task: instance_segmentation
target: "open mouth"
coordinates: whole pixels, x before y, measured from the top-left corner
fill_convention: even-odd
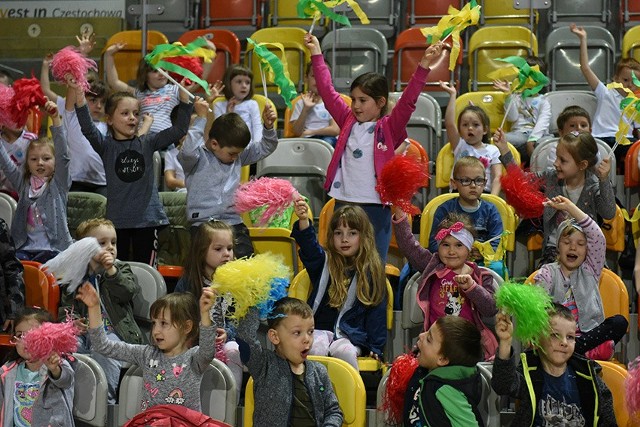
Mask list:
[[[311,349],[306,349],[301,352],[301,357],[304,359],[306,359],[309,354],[310,350]]]
[[[578,256],[573,254],[570,254],[566,256],[567,260],[571,262],[575,262],[578,258]]]

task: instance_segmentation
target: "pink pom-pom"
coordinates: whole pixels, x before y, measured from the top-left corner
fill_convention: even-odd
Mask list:
[[[501,176],[501,181],[502,189],[506,196],[507,203],[513,207],[518,215],[522,218],[537,218],[543,215],[544,207],[543,202],[548,199],[541,190],[542,180],[533,174],[526,174],[518,165],[511,163],[506,167],[507,173]]]
[[[288,180],[274,178],[262,177],[241,185],[238,189],[235,195],[235,207],[237,212],[242,213],[250,211],[260,207],[267,206],[260,218],[258,226],[265,226],[275,215],[280,214],[294,203],[299,196],[298,192]]]
[[[13,85],[14,93],[12,100],[11,118],[16,123],[16,128],[20,129],[25,126],[31,108],[37,106],[42,106],[45,104],[46,100],[39,81],[35,78],[22,78],[15,81]]]
[[[631,420],[638,422],[640,421],[640,356],[633,361],[629,363],[628,375],[625,381],[627,407]],[[632,425],[638,425],[637,423]]]
[[[224,343],[216,341],[215,348],[216,348],[215,357],[217,359],[226,364],[228,360],[227,356],[224,350]]]
[[[67,46],[56,53],[51,62],[51,71],[54,78],[61,83],[65,83],[68,75],[70,74],[78,85],[87,93],[89,90],[90,86],[87,80],[86,75],[89,70],[97,71],[97,67],[96,62],[86,57],[74,46]]]
[[[426,186],[428,182],[428,178],[427,165],[410,156],[405,156],[397,155],[385,164],[378,179],[376,190],[380,195],[382,203],[395,205],[400,208],[405,212],[411,214],[419,214],[420,210],[411,204],[411,199],[415,195],[419,188]]]
[[[0,84],[0,125],[15,129],[16,127],[15,123],[12,118],[12,102],[14,94],[14,89],[10,86]]]
[[[404,406],[405,396],[409,383],[419,365],[415,354],[404,354],[397,357],[393,363],[386,384],[383,394],[383,398],[380,410],[386,414],[387,421],[392,425],[400,425],[402,422],[402,414]]]
[[[203,72],[202,62],[199,57],[185,55],[185,56],[168,57],[164,59],[164,61],[172,63],[190,71],[198,77],[202,76]],[[169,75],[177,81],[181,81],[184,77],[181,75],[176,73],[170,72]],[[189,85],[192,83],[189,79],[185,79],[184,84]]]
[[[40,326],[29,331],[24,335],[23,339],[25,350],[30,356],[32,360],[44,360],[49,357],[52,353],[63,354],[69,354],[77,351],[78,346],[77,337],[79,332],[71,319],[61,323],[57,323],[43,322]]]

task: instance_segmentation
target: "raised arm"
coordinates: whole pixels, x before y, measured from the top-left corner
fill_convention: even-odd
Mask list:
[[[411,232],[411,227],[409,223],[407,215],[397,208],[393,216],[393,225],[397,243],[401,252],[408,260],[411,265],[418,271],[422,273],[431,260],[434,255],[427,249],[422,247]]]
[[[135,93],[135,90],[126,83],[120,80],[119,79],[117,70],[115,65],[114,54],[123,49],[127,45],[124,43],[117,43],[108,47],[105,52],[105,62],[104,67],[108,84],[113,92],[124,92]]]
[[[50,65],[53,58],[53,54],[49,53],[43,59],[41,67],[40,79],[40,83],[44,94],[48,99],[54,102],[57,102],[58,96],[52,89],[51,91],[50,78],[49,74],[50,72]]]
[[[457,95],[456,88],[449,83],[440,81],[440,86],[450,95],[445,114],[445,127],[447,131],[447,136],[453,152],[460,141],[460,137],[457,126],[456,117],[456,103]]]
[[[587,39],[587,34],[583,27],[579,27],[574,24],[570,24],[570,30],[579,38],[580,44],[580,68],[584,76],[592,90],[595,90],[598,85],[600,81],[596,74],[594,73],[589,64],[588,48]]]

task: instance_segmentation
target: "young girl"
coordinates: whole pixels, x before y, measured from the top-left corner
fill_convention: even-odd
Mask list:
[[[489,360],[494,356],[497,342],[493,334],[482,321],[481,317],[495,316],[497,310],[494,297],[495,290],[492,276],[481,271],[476,264],[468,261],[474,238],[475,231],[466,215],[451,213],[440,223],[436,239],[439,251],[435,254],[420,246],[412,233],[406,214],[397,210],[393,219],[395,234],[399,249],[407,258],[411,266],[422,273],[421,282],[417,295],[417,301],[424,314],[424,331],[428,329],[437,319],[446,315],[460,316],[473,323],[482,334],[485,359]]]
[[[105,334],[101,314],[99,297],[94,287],[85,282],[79,289],[77,297],[89,307],[89,335],[95,351],[109,357],[136,364],[142,368],[145,394],[141,403],[141,411],[156,405],[169,404],[180,405],[201,412],[200,385],[204,373],[214,356],[216,327],[211,321],[209,314],[215,298],[214,292],[209,288],[203,289],[199,302],[199,316],[197,300],[190,293],[171,293],[157,300],[151,305],[150,312],[153,324],[151,333],[154,345],[136,345],[108,340]],[[199,338],[199,346],[190,347]]]
[[[481,379],[475,365],[482,360],[483,352],[480,332],[474,325],[461,317],[445,316],[437,319],[427,331],[420,334],[417,343],[419,365],[412,377],[405,393],[405,407],[403,414],[403,426],[440,426],[451,425],[480,426],[484,425],[478,409],[481,397]]]
[[[545,195],[550,199],[560,195],[568,198],[583,212],[594,219],[599,215],[604,219],[610,219],[614,217],[616,210],[614,191],[609,180],[610,162],[609,157],[598,162],[598,146],[590,133],[582,132],[569,132],[560,138],[556,150],[555,170],[550,170],[536,173],[543,180]],[[564,215],[547,205],[544,209],[543,218],[543,253],[540,265],[555,262],[557,255],[557,236],[559,224],[564,220]],[[494,135],[494,142],[500,151],[502,163],[506,165],[514,161],[506,143],[505,135],[502,129],[498,129]]]
[[[388,83],[385,77],[376,73],[366,73],[356,78],[351,85],[351,93],[352,103],[350,108],[335,90],[317,38],[307,33],[304,40],[312,55],[313,72],[317,82],[318,91],[327,109],[341,129],[332,159],[328,167],[325,188],[336,201],[336,208],[347,203],[358,203],[365,210],[374,228],[376,246],[384,265],[391,237],[391,209],[381,204],[380,196],[375,189],[376,179],[385,163],[394,156],[394,151],[407,137],[406,125],[415,108],[416,101],[424,86],[430,65],[439,58],[442,52],[442,44],[431,45],[427,48],[411,80],[391,113],[387,116]]]
[[[214,103],[214,117],[216,118],[226,113],[234,112],[240,115],[251,131],[251,141],[262,141],[262,125],[260,109],[257,102],[251,98],[254,96],[253,83],[253,75],[251,71],[245,67],[240,65],[233,65],[226,70],[224,78],[223,94],[226,100]]]
[[[190,253],[186,260],[184,274],[176,285],[174,292],[190,292],[198,299],[205,288],[211,287],[211,279],[217,267],[234,259],[234,237],[233,228],[224,222],[216,220],[211,220],[200,225],[197,230],[192,236]],[[217,299],[210,314],[213,321],[221,327],[217,330],[218,335],[215,342],[219,345],[224,345],[224,352],[227,359],[227,363],[234,375],[239,392],[243,377],[243,368],[237,342],[232,340],[235,333],[235,327],[230,323],[226,323],[225,315],[229,307],[227,301],[222,297]]]
[[[19,194],[19,200],[11,229],[16,248],[16,254],[19,259],[36,261],[44,263],[68,247],[72,241],[67,224],[67,200],[71,179],[68,168],[69,160],[66,138],[55,103],[48,100],[44,107],[45,112],[52,117],[53,124],[52,129],[53,142],[48,138],[41,138],[30,142],[27,148],[24,172],[20,171],[0,143],[0,167]]]
[[[626,334],[628,323],[622,315],[616,315],[605,319],[599,288],[599,280],[605,261],[606,245],[604,235],[596,222],[582,211],[569,198],[557,196],[547,202],[546,206],[569,215],[559,226],[558,251],[558,258],[556,262],[543,265],[535,277],[536,284],[545,288],[554,300],[569,308],[573,314],[577,324],[576,353],[583,354],[593,348],[597,351],[586,354],[595,358],[607,360],[613,355],[614,345]]]
[[[169,223],[159,198],[157,187],[154,182],[153,166],[153,152],[169,147],[171,143],[176,142],[187,133],[192,106],[187,103],[189,97],[181,91],[180,96],[182,100],[179,107],[175,125],[158,133],[151,133],[141,136],[136,135],[139,118],[139,101],[129,93],[121,92],[113,94],[108,98],[105,109],[110,135],[104,136],[96,129],[86,106],[85,95],[75,82],[70,80],[68,96],[75,96],[76,111],[82,132],[103,161],[107,179],[107,208],[106,217],[112,221],[118,234],[118,251],[123,259],[147,263],[153,266],[157,265],[156,253],[158,228]]]
[[[53,322],[50,314],[43,309],[32,307],[28,307],[23,309],[16,319],[14,335],[11,342],[15,344],[15,348],[8,357],[7,361],[2,367],[2,372],[0,376],[0,400],[2,407],[0,414],[0,426],[75,426],[72,412],[74,396],[74,383],[75,373],[69,362],[58,354],[53,353],[44,361],[34,361],[26,351],[22,338],[24,334],[45,322]]]
[[[445,125],[450,145],[454,155],[455,161],[464,156],[472,156],[480,159],[486,167],[486,183],[483,191],[497,196],[500,192],[500,177],[502,173],[499,157],[499,150],[494,146],[490,144],[490,118],[481,107],[470,105],[464,108],[456,120],[456,89],[447,82],[440,82],[440,86],[449,93],[450,97],[445,114]]]
[[[310,353],[318,355],[329,355],[343,359],[358,369],[357,356],[370,356],[381,359],[387,336],[386,325],[386,314],[387,296],[385,271],[379,256],[376,251],[372,227],[364,210],[357,206],[346,205],[336,210],[331,219],[327,234],[327,247],[326,251],[319,245],[308,215],[308,205],[300,198],[295,205],[295,211],[299,219],[294,225],[291,233],[300,247],[300,257],[309,275],[313,288],[307,302],[313,309],[315,321],[314,343]]]

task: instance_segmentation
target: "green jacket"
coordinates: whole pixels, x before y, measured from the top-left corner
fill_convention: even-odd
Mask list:
[[[112,325],[115,332],[122,341],[132,344],[143,344],[148,342],[135,321],[133,313],[133,299],[140,291],[139,284],[128,263],[116,260],[115,265],[118,271],[113,277],[102,274],[95,276],[99,290],[101,302]],[[63,293],[59,313],[60,319],[64,319],[67,311],[71,310],[75,316],[86,317],[88,311],[86,305],[75,298],[75,294]]]

